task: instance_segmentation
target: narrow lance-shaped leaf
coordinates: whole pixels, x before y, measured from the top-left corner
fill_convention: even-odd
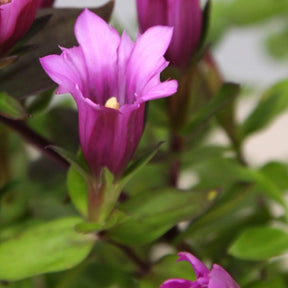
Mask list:
[[[237,95],[239,91],[240,87],[238,84],[232,83],[224,83],[221,87],[216,95],[212,98],[210,102],[206,105],[196,114],[191,122],[183,129],[183,133],[194,133],[206,122],[218,112],[231,102]]]
[[[249,116],[247,118],[243,124],[240,131],[242,138],[244,138],[265,128],[282,113],[286,111],[288,107],[288,80],[284,80],[276,84],[267,91],[264,96],[256,106]]]
[[[12,97],[7,94],[3,92],[1,93],[0,94],[0,116],[3,116],[10,119],[17,120],[21,120],[27,117],[27,115],[20,103]]]

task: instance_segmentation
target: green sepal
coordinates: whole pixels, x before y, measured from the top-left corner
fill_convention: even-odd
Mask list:
[[[95,233],[107,230],[126,221],[126,220],[131,217],[121,211],[116,209],[111,214],[105,223],[87,222],[82,222],[76,225],[76,230],[81,233]]]

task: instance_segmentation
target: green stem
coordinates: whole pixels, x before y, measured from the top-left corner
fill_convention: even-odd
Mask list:
[[[97,181],[91,180],[88,185],[88,221],[93,222],[97,222],[101,219],[99,219],[101,210],[101,206],[103,202],[103,195],[105,187],[104,186],[101,182],[102,181]]]

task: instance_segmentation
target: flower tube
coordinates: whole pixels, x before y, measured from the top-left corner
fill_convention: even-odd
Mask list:
[[[228,273],[222,267],[215,263],[210,271],[198,258],[193,255],[189,253],[185,252],[180,252],[178,261],[188,261],[192,265],[196,275],[196,281],[191,281],[183,279],[170,279],[165,281],[159,288],[241,288]]]
[[[200,0],[137,0],[137,9],[140,28],[142,32],[155,25],[165,25],[174,27],[174,31],[172,40],[166,55],[167,59],[175,66],[184,69],[188,66],[197,48],[200,39],[202,26],[202,13],[200,5]]]
[[[29,29],[33,22],[35,17],[38,5],[38,0],[0,0],[0,56],[9,50],[16,42],[20,40]]]
[[[81,146],[84,157],[94,177],[99,178],[102,167],[107,167],[117,178],[122,174],[135,151],[143,132],[145,102],[154,99],[168,96],[176,92],[178,84],[175,80],[160,82],[160,72],[169,64],[163,57],[172,37],[173,29],[169,27],[155,27],[148,30],[137,38],[136,43],[132,42],[128,35],[124,32],[121,38],[116,30],[95,14],[85,8],[78,18],[75,25],[75,33],[79,46],[68,49],[62,48],[62,55],[50,55],[40,59],[42,65],[47,74],[59,85],[57,94],[71,93],[77,103],[79,114],[79,133]]]

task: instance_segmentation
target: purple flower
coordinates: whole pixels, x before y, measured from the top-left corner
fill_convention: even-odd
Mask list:
[[[57,93],[71,93],[77,104],[79,112],[79,132],[82,151],[93,175],[98,177],[102,168],[107,167],[117,177],[121,175],[136,149],[143,132],[145,102],[154,99],[168,96],[176,92],[178,83],[174,80],[160,83],[160,72],[169,64],[163,56],[166,51],[172,36],[172,28],[166,27],[154,27],[138,37],[136,43],[132,42],[126,32],[120,37],[117,31],[98,16],[86,9],[79,16],[75,25],[75,34],[80,46],[68,49],[62,48],[62,55],[51,55],[40,59],[42,65],[47,74],[59,85]]]
[[[0,0],[0,56],[9,50],[16,42],[20,40],[29,29],[33,22],[36,14],[38,4],[38,0]]]
[[[145,31],[150,27],[156,25],[165,25],[174,27],[173,37],[169,48],[166,54],[167,59],[171,62],[171,64],[180,68],[184,69],[188,66],[193,55],[196,50],[201,35],[202,23],[202,13],[200,5],[200,0],[137,0],[137,5],[138,17],[141,31]]]
[[[56,0],[39,0],[38,8],[47,8],[52,7],[55,1]]]
[[[190,262],[194,269],[197,278],[195,281],[191,281],[183,279],[170,279],[165,281],[159,288],[241,288],[226,271],[220,266],[215,263],[210,271],[198,258],[193,255],[189,253],[185,252],[178,253],[179,257],[178,261],[186,261]]]

